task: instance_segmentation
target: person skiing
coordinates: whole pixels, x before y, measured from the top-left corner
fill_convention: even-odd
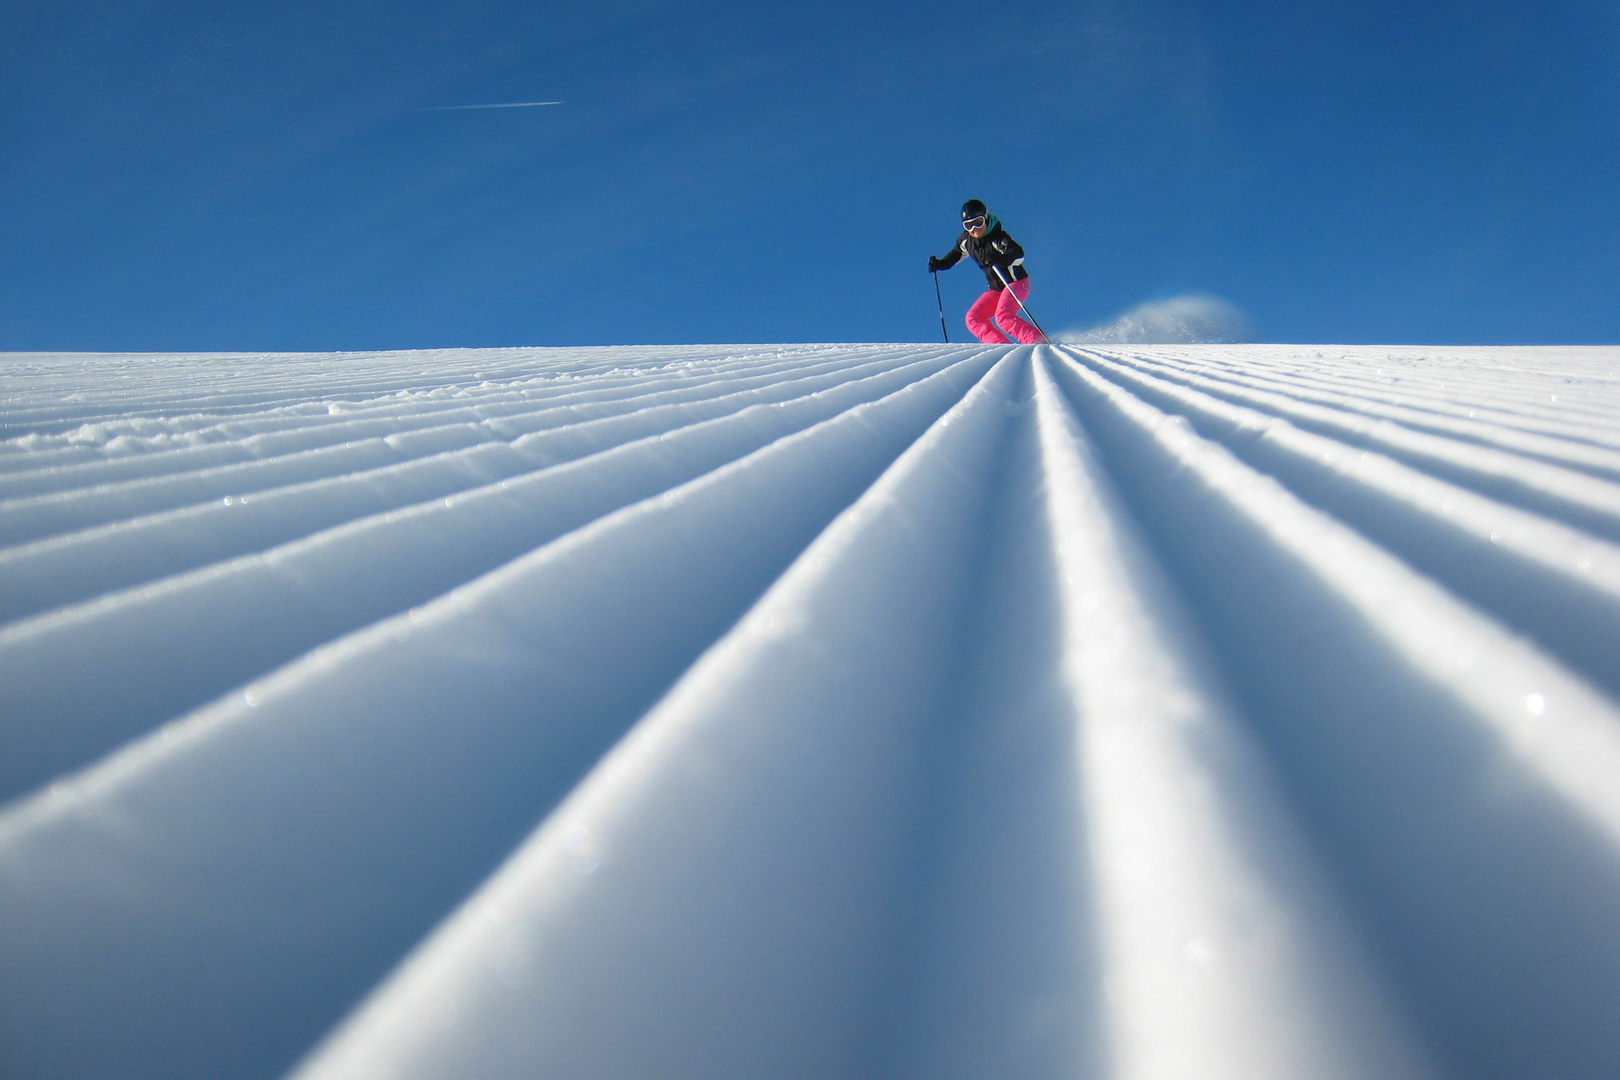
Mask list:
[[[1023,265],[1024,251],[1003,229],[997,217],[988,213],[983,201],[971,198],[962,206],[963,231],[951,253],[942,258],[929,256],[929,272],[950,269],[966,254],[985,272],[990,288],[968,308],[965,319],[968,330],[981,342],[1035,344],[1044,341],[1044,333],[1020,316],[1020,305],[1027,300],[1030,286],[1029,277]]]

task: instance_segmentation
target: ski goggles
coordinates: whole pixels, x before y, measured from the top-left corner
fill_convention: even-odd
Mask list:
[[[963,221],[963,229],[970,231],[987,226],[987,217],[982,215],[977,217]]]

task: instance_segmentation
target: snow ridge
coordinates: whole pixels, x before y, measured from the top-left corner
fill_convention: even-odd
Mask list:
[[[33,1077],[438,1078],[552,1075],[1227,1078],[1613,1077],[1620,1057],[1620,349],[810,345],[506,350],[276,356],[10,355],[0,378],[0,1075]]]

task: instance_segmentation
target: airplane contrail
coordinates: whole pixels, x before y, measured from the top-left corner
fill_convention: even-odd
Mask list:
[[[534,102],[504,103],[442,106],[422,108],[416,111],[441,111],[487,109],[500,109],[558,105],[563,104],[563,101],[540,101]]]

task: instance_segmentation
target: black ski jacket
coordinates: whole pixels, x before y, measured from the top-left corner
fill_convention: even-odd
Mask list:
[[[1023,266],[1024,252],[1020,245],[1005,232],[996,218],[991,217],[989,229],[983,237],[975,238],[965,231],[961,233],[953,250],[946,256],[939,259],[940,269],[950,269],[965,255],[972,258],[984,272],[991,289],[1000,292],[1005,287],[995,268],[999,266],[1009,281],[1023,280],[1029,276]]]

